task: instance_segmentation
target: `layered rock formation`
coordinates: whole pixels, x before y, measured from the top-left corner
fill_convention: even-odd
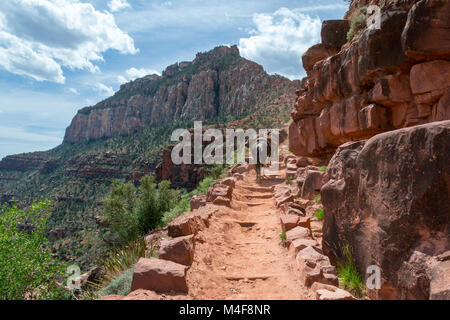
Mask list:
[[[298,156],[296,162],[309,157],[318,157],[325,162],[334,154],[321,181],[317,179],[317,185],[325,184],[320,191],[324,209],[323,250],[335,263],[342,258],[343,248],[348,245],[363,279],[368,266],[375,265],[381,268],[382,285],[380,290],[367,290],[371,298],[394,299],[448,299],[450,292],[448,261],[450,227],[448,199],[450,195],[449,154],[450,133],[450,116],[450,19],[450,2],[446,0],[386,0],[380,8],[380,28],[367,27],[359,34],[350,32],[348,39],[344,36],[366,6],[380,3],[372,0],[353,0],[344,20],[325,21],[322,27],[322,42],[310,48],[303,56],[303,65],[307,73],[297,94],[290,127],[289,149]],[[305,170],[298,169],[294,159],[288,172],[300,195],[305,197],[306,179]],[[317,188],[308,187],[315,193]]]
[[[448,146],[450,141],[450,121],[442,121],[380,134],[367,141],[350,142],[340,146],[330,162],[326,173],[328,181],[322,188],[321,192],[324,209],[323,246],[324,252],[332,256],[347,242],[354,251],[354,260],[363,273],[371,264],[381,267],[382,289],[371,292],[372,296],[384,299],[431,299],[431,287],[436,286],[441,288],[433,293],[436,297],[450,297],[450,282],[439,282],[439,273],[450,273],[449,265],[440,261],[438,256],[450,250],[450,206],[448,199],[450,192],[450,150]]]
[[[238,48],[234,46],[230,47],[222,46],[208,52],[198,54],[193,62],[181,62],[167,67],[162,76],[150,75],[132,82],[122,85],[119,91],[112,97],[101,102],[93,107],[86,107],[79,111],[66,131],[65,141],[75,142],[87,139],[96,139],[121,135],[127,135],[149,126],[155,126],[176,120],[200,120],[205,121],[214,119],[218,117],[241,117],[255,111],[269,101],[274,89],[292,85],[292,81],[280,76],[268,76],[260,65],[240,57]]]
[[[302,80],[302,86],[297,92],[298,97],[292,114],[293,122],[290,127],[290,150],[298,155],[319,156],[333,152],[340,145],[346,142],[370,138],[377,133],[429,122],[450,119],[450,39],[447,34],[450,27],[450,2],[445,0],[387,1],[381,9],[380,29],[373,27],[368,28],[358,37],[349,42],[342,35],[347,33],[350,27],[350,20],[337,20],[325,22],[322,27],[322,43],[312,47],[303,55],[303,64],[308,76]],[[346,18],[353,18],[361,7],[378,1],[353,1]]]

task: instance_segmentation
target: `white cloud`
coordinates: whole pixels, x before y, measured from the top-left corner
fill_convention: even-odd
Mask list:
[[[312,18],[294,9],[292,11],[286,8],[281,8],[272,14],[254,14],[253,21],[255,28],[249,32],[250,37],[239,39],[239,45],[240,53],[244,57],[264,65],[267,71],[271,73],[279,73],[291,79],[300,78],[303,73],[301,67],[301,55],[312,45],[320,41],[321,22],[319,18]]]
[[[112,0],[108,2],[108,6],[111,11],[112,12],[116,12],[122,9],[129,7],[131,7],[127,0]]]
[[[28,132],[22,128],[0,126],[0,139],[4,138],[9,139],[14,139],[32,142],[50,142],[57,143],[61,141],[61,138],[55,136],[39,134],[38,133]]]
[[[73,88],[69,88],[68,90],[71,94],[72,93],[76,95],[80,95],[79,91],[77,89]]]
[[[151,69],[142,68],[138,69],[133,67],[131,68],[126,70],[125,72],[125,76],[121,75],[117,77],[118,82],[121,84],[125,83],[129,81],[136,80],[134,79],[145,77],[145,76],[154,74],[161,75],[157,70]]]
[[[100,95],[105,96],[112,96],[114,93],[114,91],[112,87],[109,87],[102,83],[97,83],[95,87],[96,91],[99,92]]]
[[[93,72],[98,71],[98,67],[94,62],[103,61],[103,53],[111,48],[123,54],[134,54],[138,52],[131,37],[118,28],[112,14],[106,11],[102,12],[96,10],[92,4],[81,2],[77,0],[12,0],[0,2],[0,65],[8,71],[15,74],[28,76],[38,81],[51,81],[59,83],[65,83],[62,66],[72,70],[83,69]]]

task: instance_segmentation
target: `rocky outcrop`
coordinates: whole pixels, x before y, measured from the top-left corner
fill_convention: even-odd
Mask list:
[[[310,156],[321,156],[334,152],[337,147],[345,142],[366,139],[382,132],[425,123],[450,119],[450,40],[448,36],[450,4],[447,0],[406,0],[402,1],[386,1],[381,10],[381,29],[368,28],[358,37],[347,43],[343,37],[348,27],[348,20],[325,21],[322,30],[322,43],[311,47],[302,57],[307,76],[302,82],[292,115],[293,121],[290,126],[289,149],[297,155]],[[378,3],[377,1],[352,1],[347,18],[353,18],[361,6]]]
[[[0,170],[9,171],[17,171],[22,172],[40,168],[46,165],[48,158],[44,153],[38,152],[22,154],[17,155],[13,155],[4,157],[0,162]]]
[[[134,291],[138,289],[145,289],[157,292],[168,293],[172,292],[183,293],[187,293],[188,289],[186,281],[186,272],[188,267],[168,260],[164,260],[153,258],[141,258],[136,265],[133,276],[131,287],[131,291]]]
[[[381,290],[369,292],[372,297],[387,299],[425,299],[445,296],[448,292],[450,283],[436,283],[433,279],[449,279],[441,275],[444,269],[448,271],[448,267],[437,257],[450,249],[449,235],[450,231],[450,206],[448,200],[450,193],[450,148],[450,121],[442,121],[393,131],[376,135],[367,141],[349,142],[339,147],[330,162],[325,177],[327,181],[321,190],[322,202],[324,207],[323,250],[327,255],[334,256],[346,242],[353,249],[355,262],[363,274],[368,266],[377,264],[381,269],[382,285]]]
[[[115,95],[94,106],[81,109],[73,119],[71,125],[67,128],[64,141],[75,142],[88,139],[96,139],[121,135],[127,135],[150,126],[156,126],[176,120],[198,120],[207,121],[222,116],[230,116],[241,117],[251,113],[264,106],[272,99],[271,94],[276,90],[290,87],[294,88],[292,81],[280,76],[268,76],[260,65],[240,57],[237,46],[222,46],[205,53],[198,53],[193,62],[187,62],[177,63],[166,68],[162,76],[151,75],[123,85]]]

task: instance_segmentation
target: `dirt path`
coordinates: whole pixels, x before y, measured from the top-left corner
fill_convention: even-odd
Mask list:
[[[232,208],[222,207],[210,220],[209,227],[198,234],[197,239],[194,262],[188,272],[187,277],[190,297],[194,299],[313,299],[313,294],[300,283],[297,269],[294,259],[289,258],[285,249],[280,244],[280,237],[281,229],[279,220],[280,212],[276,207],[270,187],[283,182],[283,169],[278,176],[269,177],[260,183],[256,183],[254,169],[246,174],[244,180],[237,181],[233,194]]]

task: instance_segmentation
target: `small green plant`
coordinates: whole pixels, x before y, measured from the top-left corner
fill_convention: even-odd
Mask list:
[[[359,36],[365,29],[366,28],[367,14],[367,7],[363,7],[359,9],[359,13],[354,17],[351,19],[349,32],[348,30],[347,35],[347,39],[348,41],[352,41],[355,37]]]
[[[284,231],[282,231],[280,235],[281,245],[284,247],[286,247],[286,232]]]
[[[314,198],[314,201],[317,203],[321,203],[321,194],[317,194]]]
[[[318,169],[319,171],[324,172],[327,170],[327,166],[320,166]]]
[[[210,176],[209,176],[207,177],[206,177],[200,182],[198,187],[197,188],[194,192],[195,195],[206,195],[206,194],[208,190],[215,182],[214,178]]]
[[[289,184],[291,183],[289,182],[292,182],[294,178],[293,176],[290,176],[286,178],[286,183]]]
[[[99,291],[97,295],[100,297],[114,294],[118,295],[125,296],[129,294],[131,290],[131,285],[135,266],[132,266],[117,277],[112,280],[107,286]]]
[[[106,280],[111,279],[119,275],[124,271],[127,270],[136,263],[142,257],[150,257],[155,255],[155,252],[153,246],[148,247],[146,240],[142,237],[138,239],[133,241],[125,246],[115,248],[111,250],[108,256],[103,263],[103,264],[107,271]]]
[[[315,217],[320,220],[323,220],[324,215],[324,211],[323,208],[318,210],[317,209],[317,213],[316,211]]]
[[[337,263],[337,274],[339,278],[340,286],[347,290],[359,298],[363,295],[365,288],[362,278],[356,266],[354,261],[352,252],[348,244],[346,244],[341,247],[342,260]]]
[[[218,164],[215,164],[209,171],[213,179],[218,180],[226,176],[226,170],[224,170],[223,166]]]
[[[178,204],[172,209],[164,213],[162,220],[162,226],[166,226],[167,225],[183,213],[186,212],[190,211],[190,197],[189,193],[185,193],[181,198]]]

